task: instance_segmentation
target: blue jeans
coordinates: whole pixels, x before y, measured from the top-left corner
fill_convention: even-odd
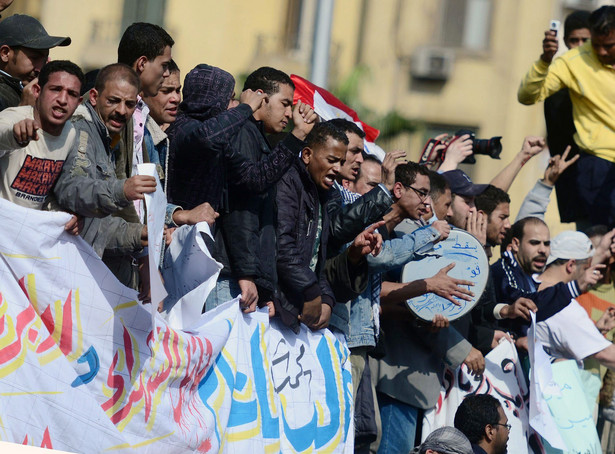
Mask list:
[[[382,393],[377,393],[378,403],[380,410],[382,429],[382,436],[377,454],[383,454],[408,453],[413,449],[416,435],[418,408],[405,404]]]
[[[230,278],[219,278],[214,289],[211,292],[206,300],[205,307],[205,311],[209,311],[222,304],[235,298],[241,294],[241,291],[239,286],[237,280]]]

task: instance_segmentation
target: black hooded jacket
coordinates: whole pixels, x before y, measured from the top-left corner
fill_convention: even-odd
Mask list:
[[[189,210],[207,201],[218,211],[222,205],[224,184],[223,155],[234,152],[229,145],[232,138],[252,114],[252,110],[249,105],[243,104],[234,109],[227,110],[235,85],[234,78],[228,73],[220,69],[206,65],[198,65],[184,79],[183,98],[176,121],[172,123],[167,132],[170,141],[169,164],[168,201]]]

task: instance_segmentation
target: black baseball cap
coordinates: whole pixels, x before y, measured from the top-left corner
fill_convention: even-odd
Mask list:
[[[40,22],[36,19],[27,15],[15,14],[0,21],[0,45],[7,45],[13,47],[20,46],[33,49],[49,49],[58,46],[68,46],[71,42],[71,37],[66,37],[50,36]]]
[[[450,187],[452,194],[457,194],[462,196],[473,197],[482,194],[487,188],[489,184],[473,184],[469,176],[459,169],[452,170],[442,173],[442,175],[446,180]]]

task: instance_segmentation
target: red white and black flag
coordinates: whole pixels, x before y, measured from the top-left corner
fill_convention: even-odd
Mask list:
[[[291,78],[296,87],[295,89],[293,103],[295,104],[299,100],[313,107],[314,111],[324,120],[329,120],[337,118],[343,118],[354,122],[365,132],[366,136],[364,140],[365,151],[383,161],[385,154],[384,150],[374,143],[380,132],[379,130],[368,125],[360,120],[357,114],[354,110],[347,106],[336,97],[328,91],[299,76],[292,74]]]

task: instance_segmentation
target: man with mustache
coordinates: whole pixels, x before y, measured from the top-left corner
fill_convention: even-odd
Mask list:
[[[72,149],[67,157],[62,173],[54,189],[58,203],[65,208],[86,217],[81,235],[95,250],[99,256],[134,253],[141,250],[146,243],[147,237],[146,227],[139,223],[130,223],[119,217],[108,216],[128,206],[135,200],[143,199],[144,195],[155,191],[156,182],[154,177],[138,175],[127,179],[116,179],[112,147],[119,139],[119,135],[130,121],[136,107],[139,82],[137,74],[129,67],[123,64],[112,64],[102,69],[98,74],[94,88],[90,90],[88,100],[79,107],[72,119],[72,123],[78,131],[77,145]]]
[[[50,36],[38,20],[30,16],[17,14],[4,19],[0,24],[0,110],[21,105],[31,105],[34,101],[32,89],[37,80],[40,70],[49,58],[49,49],[58,46],[67,46],[72,42],[69,37]]]
[[[124,31],[118,46],[118,63],[126,64],[136,72],[140,83],[136,106],[132,114],[132,121],[127,122],[120,135],[122,139],[113,147],[115,158],[115,172],[118,180],[138,175],[137,164],[149,162],[148,152],[143,143],[145,125],[149,111],[141,96],[155,96],[169,73],[168,67],[172,57],[173,38],[160,26],[148,23],[138,22],[132,24]],[[116,257],[105,257],[105,263],[122,283],[136,289],[141,288],[143,295],[149,279],[148,261],[145,252],[137,258],[120,254]],[[116,214],[131,223],[143,223],[145,215],[144,204],[140,198]]]

